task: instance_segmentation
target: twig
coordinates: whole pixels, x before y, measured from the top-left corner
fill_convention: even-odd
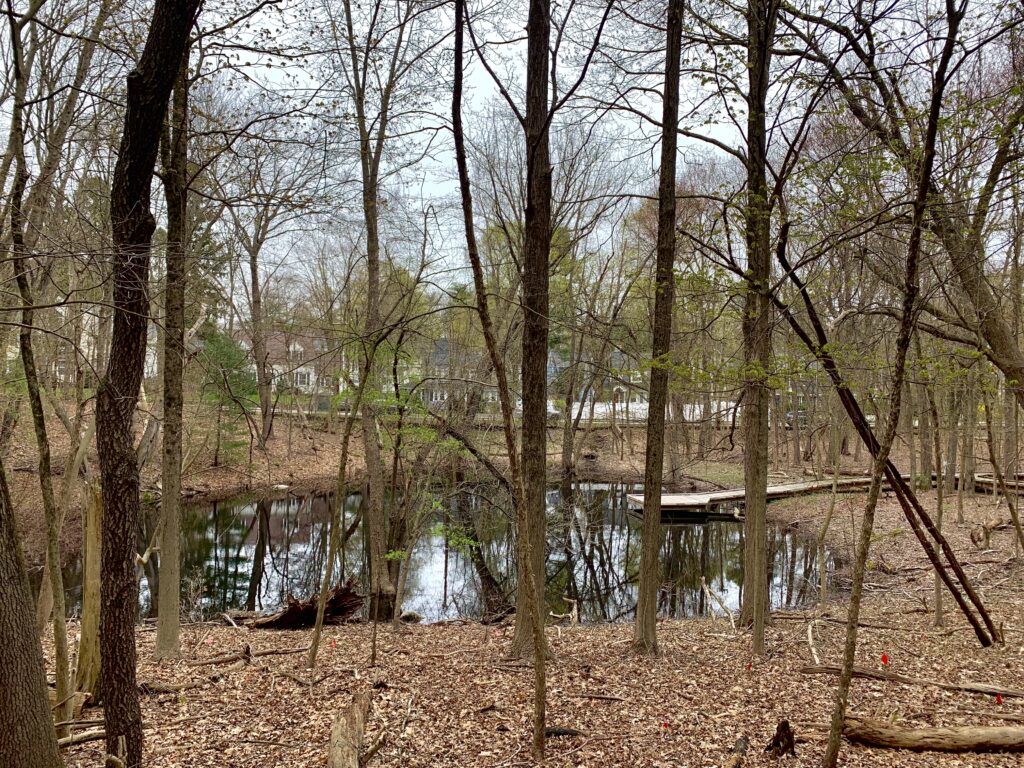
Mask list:
[[[617,702],[627,701],[627,699],[619,696],[599,694],[587,693],[577,693],[573,694],[571,693],[566,695],[571,698],[582,698],[607,701],[619,701]]]
[[[1005,697],[1024,698],[1024,691],[980,683],[970,683],[956,684],[911,677],[895,673],[882,672],[862,667],[854,666],[853,671],[853,677],[896,682],[908,685],[915,685],[936,687],[944,690],[961,691],[986,695],[1001,695]],[[800,670],[805,674],[840,674],[841,668],[837,665],[820,665],[818,666],[806,666]]]
[[[76,697],[80,693],[76,691],[70,694],[63,699],[57,702],[51,706],[51,710],[55,710],[62,706],[69,701]]]
[[[252,739],[239,739],[238,743],[244,743],[275,746],[285,748],[294,748],[298,746],[297,744],[287,743],[270,740]],[[230,742],[224,742],[224,744],[228,744]]]
[[[406,712],[402,722],[402,724],[396,739],[400,741],[404,736],[407,726],[410,721],[412,708],[415,694],[411,694],[406,708]],[[398,757],[401,758],[404,744],[399,743],[398,750]]]
[[[727,615],[733,630],[736,631],[736,623],[732,612],[721,598],[708,585],[705,578],[702,576],[701,580],[702,588],[709,597],[714,600]]]
[[[366,765],[387,741],[387,731],[382,731],[375,741],[359,758],[359,764],[361,767]]]

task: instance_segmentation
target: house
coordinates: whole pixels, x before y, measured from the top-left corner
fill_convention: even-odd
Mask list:
[[[290,329],[286,330],[271,330],[265,334],[265,347],[266,361],[272,377],[272,385],[275,390],[288,389],[307,394],[339,394],[344,388],[345,370],[358,370],[358,366],[349,364],[341,350],[322,333],[313,329]],[[253,347],[251,336],[245,330],[235,332],[235,341],[252,356]],[[253,369],[257,368],[253,360]]]
[[[484,410],[496,410],[498,399],[497,385],[491,380],[484,382],[479,380],[481,370],[490,370],[489,366],[485,364],[485,352],[459,343],[446,337],[442,337],[432,342],[422,367],[422,383],[418,390],[420,398],[427,408],[434,410],[453,407],[455,403],[466,404],[471,394],[476,393],[482,398]]]

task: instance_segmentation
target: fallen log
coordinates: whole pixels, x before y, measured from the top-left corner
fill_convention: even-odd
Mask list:
[[[107,732],[102,728],[85,731],[58,739],[58,747],[62,748],[105,738]]]
[[[896,682],[903,684],[935,687],[945,690],[967,692],[993,696],[1024,698],[1024,691],[981,683],[967,683],[957,684],[912,677],[890,672],[884,672],[863,667],[855,666],[853,670],[853,677],[860,678]],[[805,674],[827,674],[840,675],[841,667],[837,665],[814,665],[802,667],[801,672]]]
[[[139,682],[138,687],[139,693],[143,695],[156,695],[170,693],[178,693],[203,687],[220,682],[224,679],[223,675],[216,674],[198,680],[178,683],[163,683],[155,681],[145,682]]]
[[[308,646],[285,649],[266,649],[253,651],[249,644],[245,644],[242,650],[238,652],[200,659],[184,660],[184,664],[190,666],[219,665],[239,662],[250,663],[256,658],[274,655],[289,655],[308,651]]]
[[[257,619],[250,623],[250,627],[269,629],[298,629],[311,627],[315,624],[318,605],[318,595],[314,595],[306,600],[300,600],[289,594],[284,608],[275,614]],[[352,618],[362,607],[364,598],[355,591],[354,581],[350,580],[343,585],[337,585],[329,590],[324,615],[324,624],[328,625],[344,623]]]
[[[360,762],[363,737],[370,704],[370,693],[359,693],[354,696],[353,703],[347,708],[339,712],[333,723],[330,738],[328,756],[328,768],[360,768]]]
[[[911,728],[901,727],[881,721],[849,714],[844,720],[843,733],[850,740],[874,746],[921,751],[976,752],[1024,751],[1024,728],[1007,726],[982,726]]]

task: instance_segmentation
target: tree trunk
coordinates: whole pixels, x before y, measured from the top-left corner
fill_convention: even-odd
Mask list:
[[[540,602],[542,590],[535,595],[536,586],[528,532],[530,525],[524,469],[517,448],[513,404],[503,355],[498,346],[490,311],[483,271],[475,234],[472,199],[461,112],[462,97],[464,24],[467,19],[463,0],[456,0],[455,59],[452,111],[454,140],[467,252],[472,269],[477,312],[489,357],[495,372],[517,524],[520,535],[516,554],[518,571],[517,605],[530,613],[529,623],[534,654],[534,704],[533,751],[536,756],[543,757],[546,695],[545,661],[546,647],[541,620]],[[531,2],[528,56],[532,59],[547,59],[547,43],[550,32],[549,6],[544,2]],[[531,119],[536,122],[538,117],[531,113],[543,104],[546,112],[546,84],[544,67],[535,62],[529,73]],[[524,655],[525,641],[514,637],[511,652]],[[537,76],[543,80],[543,93],[539,96],[531,92],[538,88]],[[545,167],[547,163],[546,121],[543,146]],[[548,204],[550,204],[550,169],[547,169]],[[516,623],[517,631],[524,617],[517,615]],[[528,156],[532,158],[535,152],[529,151]]]
[[[904,423],[905,438],[908,454],[909,473],[911,480],[911,487],[915,486],[918,468],[914,423],[916,416],[915,404],[913,397],[913,385],[910,381],[904,384],[905,405],[902,411],[901,416]]]
[[[250,290],[250,306],[251,316],[250,321],[252,350],[256,372],[258,397],[261,411],[261,419],[260,430],[257,437],[261,449],[265,449],[272,434],[273,422],[273,407],[272,394],[273,376],[268,357],[266,333],[263,320],[261,278],[259,272],[259,249],[255,246],[249,250]]]
[[[376,400],[381,390],[376,354],[383,335],[380,317],[380,251],[378,199],[380,194],[377,169],[380,155],[374,153],[363,101],[360,97],[357,105],[359,124],[362,183],[362,208],[366,232],[367,272],[366,314],[364,324],[364,375],[367,381],[361,409],[362,435],[368,490],[364,517],[370,548],[371,616],[378,620],[393,614],[396,590],[388,569],[387,550],[387,522],[384,509],[385,481],[376,421]]]
[[[11,196],[11,234],[16,280],[23,305],[19,335],[19,345],[38,454],[38,474],[46,528],[46,560],[49,565],[49,572],[47,601],[51,606],[56,662],[55,676],[58,702],[67,702],[56,711],[60,720],[70,719],[70,666],[60,548],[61,516],[54,499],[49,441],[32,336],[34,321],[33,298],[26,271],[27,265],[21,218],[21,200],[25,182],[24,156],[19,153],[13,190]]]
[[[166,194],[168,228],[167,232],[163,380],[163,445],[159,576],[158,611],[158,628],[154,654],[157,659],[177,657],[180,653],[180,539],[183,385],[185,354],[185,297],[188,267],[187,180],[188,102],[188,50],[186,46],[174,88],[169,126],[164,135],[165,147],[163,180]]]
[[[144,370],[149,307],[148,284],[151,239],[156,225],[150,209],[150,189],[167,102],[176,78],[199,0],[156,0],[149,33],[139,64],[129,73],[124,127],[112,184],[110,210],[113,233],[114,318],[109,362],[97,395],[97,442],[103,489],[102,569],[100,630],[107,753],[119,757],[128,766],[142,765],[142,727],[136,682],[136,655],[134,625],[138,610],[138,591],[134,563],[140,506],[139,479],[132,421]]]
[[[526,200],[522,279],[523,316],[521,365],[522,417],[521,465],[524,481],[522,527],[518,530],[517,571],[520,575],[512,652],[523,657],[531,646],[535,670],[533,756],[542,760],[544,751],[545,689],[545,656],[547,651],[543,624],[544,608],[546,525],[547,379],[549,315],[549,263],[551,243],[551,166],[550,162],[548,86],[550,51],[550,0],[530,0],[527,31],[526,92],[524,128],[526,149]]]
[[[1018,469],[1017,455],[1018,451],[1018,418],[1019,410],[1017,402],[1011,390],[1007,387],[1004,391],[1003,404],[1003,439],[1002,460],[1006,476],[1012,479],[1017,477]]]
[[[936,466],[934,455],[935,446],[941,444],[935,442],[933,434],[937,427],[930,411],[928,400],[929,394],[925,390],[925,385],[920,385],[917,400],[918,406],[918,420],[921,433],[921,465],[917,481],[912,487],[916,490],[922,490],[927,491],[931,489],[931,478]]]
[[[315,666],[329,591],[333,583],[334,563],[341,552],[341,570],[344,571],[344,543],[342,535],[347,487],[347,468],[351,436],[355,423],[354,413],[360,410],[368,378],[364,367],[349,417],[345,419],[341,443],[338,473],[328,532],[328,549],[324,565],[324,572],[320,582],[316,617],[306,664],[311,668]],[[371,616],[375,623],[379,620],[377,601],[373,598],[378,597],[377,593],[372,593]],[[368,494],[364,493],[361,506],[366,507]]]
[[[661,542],[661,499],[663,472],[665,425],[672,329],[672,309],[674,298],[674,276],[676,212],[676,164],[683,1],[670,0],[667,10],[660,176],[659,181],[657,243],[652,359],[650,378],[645,460],[644,507],[636,619],[634,624],[633,647],[640,654],[654,655],[658,652],[656,632],[657,598],[660,582],[658,555]]]
[[[956,489],[957,462],[959,438],[959,411],[960,403],[957,393],[957,387],[955,383],[950,386],[947,411],[948,421],[946,464],[942,481],[945,486],[945,491],[949,494],[955,493]]]
[[[932,386],[926,377],[922,385],[922,389],[926,397],[928,409],[927,420],[931,422],[931,433],[936,469],[936,528],[940,533],[944,511],[944,494],[943,483],[940,470],[942,461],[940,426],[938,407]],[[935,625],[941,627],[943,623],[942,580],[937,570],[934,579],[934,619]],[[931,466],[926,467],[928,485],[931,483]],[[917,350],[920,358],[920,349]]]
[[[74,691],[92,693],[95,699],[101,700],[99,685],[101,667],[99,629],[100,613],[102,499],[99,486],[91,484],[86,489],[87,498],[83,523],[82,592],[81,620]]]
[[[742,326],[745,372],[743,415],[745,512],[744,531],[744,592],[740,621],[753,627],[753,653],[763,656],[765,623],[768,606],[766,518],[770,391],[768,373],[771,357],[771,317],[770,284],[771,272],[769,191],[767,181],[767,149],[766,104],[772,51],[778,8],[772,0],[751,0],[747,10],[748,115],[747,120],[747,194],[745,216],[747,259],[747,286]]]
[[[56,663],[55,673],[58,701],[67,701],[70,691],[70,673],[60,549],[61,517],[54,501],[49,442],[33,343],[34,303],[28,274],[30,254],[25,241],[25,222],[23,216],[23,202],[28,176],[25,154],[24,116],[28,77],[21,39],[22,26],[13,17],[9,18],[13,64],[14,100],[11,116],[10,142],[14,163],[14,176],[9,201],[12,262],[22,307],[19,334],[19,346],[38,454],[38,472],[46,529],[46,561],[50,564],[49,597],[52,601],[53,628]],[[59,720],[70,719],[68,704],[58,708]]]
[[[0,686],[0,765],[28,768],[58,768],[63,762],[58,752],[55,732],[48,702],[43,653],[32,620],[32,599],[8,488],[5,469],[0,454],[0,675],[4,683]]]

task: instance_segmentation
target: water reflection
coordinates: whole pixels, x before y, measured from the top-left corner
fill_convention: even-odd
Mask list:
[[[182,522],[183,606],[196,617],[232,609],[262,610],[277,607],[288,593],[304,597],[317,589],[327,550],[330,495],[314,495],[273,500],[235,501],[185,509]],[[510,503],[497,486],[480,485],[437,490],[431,519],[424,521],[409,556],[403,606],[429,620],[499,614],[515,599],[515,552]],[[635,609],[640,549],[640,519],[628,510],[625,495],[636,490],[621,485],[579,484],[568,490],[550,487],[547,496],[549,514],[546,600],[552,614],[571,614],[575,606],[582,621],[630,620]],[[739,607],[743,581],[743,524],[728,518],[663,527],[661,553],[663,581],[658,606],[664,616],[685,617],[707,615],[710,602],[701,587],[702,577],[733,611]],[[787,530],[769,526],[770,600],[774,608],[808,604],[816,595],[817,563],[814,542]],[[358,527],[342,552],[344,574],[368,584],[366,543]],[[346,498],[345,525],[355,520],[361,497],[355,493]],[[81,589],[70,568],[69,601],[73,606]],[[150,595],[143,581],[142,602],[146,609]]]

